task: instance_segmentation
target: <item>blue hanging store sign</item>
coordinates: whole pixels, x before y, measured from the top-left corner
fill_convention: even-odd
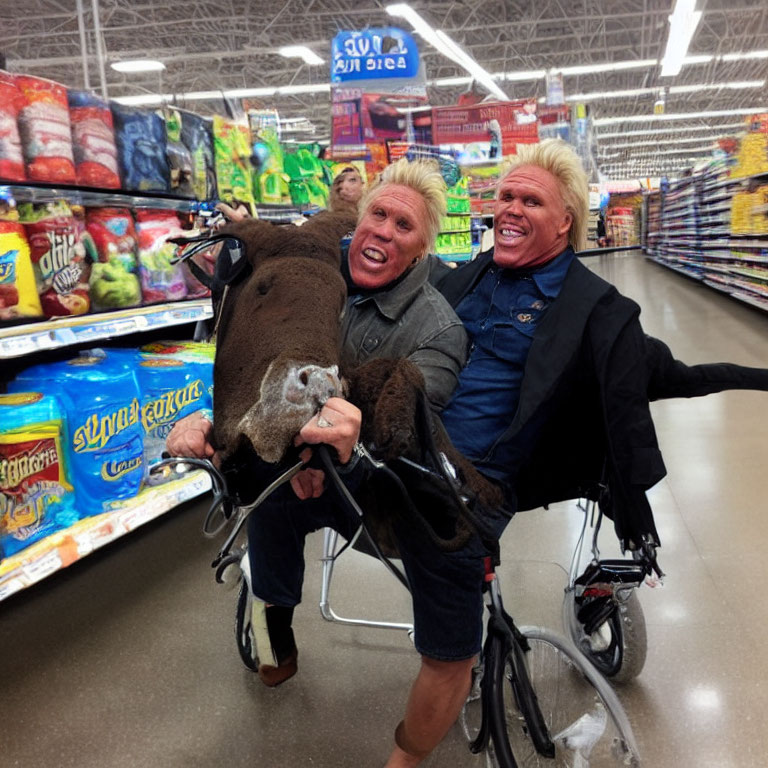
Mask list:
[[[343,83],[351,81],[399,78],[416,78],[419,74],[419,58],[417,46],[410,34],[397,28],[372,28],[361,31],[341,31],[332,40],[331,83]]]

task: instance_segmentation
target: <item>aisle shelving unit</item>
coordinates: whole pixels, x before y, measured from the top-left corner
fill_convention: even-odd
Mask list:
[[[645,221],[643,249],[647,256],[655,262],[694,279],[733,298],[768,311],[768,215],[764,232],[737,233],[732,231],[731,216],[733,195],[748,186],[768,182],[768,174],[763,173],[742,177],[731,177],[724,162],[712,163],[707,169],[671,184],[665,192],[654,191],[645,195]]]
[[[96,550],[151,521],[175,507],[210,490],[211,484],[208,473],[196,471],[181,479],[172,481],[161,486],[147,488],[134,498],[121,503],[115,502],[110,510],[98,515],[82,519],[70,527],[53,534],[11,556],[0,561],[0,601],[5,599],[81,559]]]
[[[103,513],[80,520],[68,528],[58,531],[11,556],[0,560],[0,601],[41,580],[179,505],[210,490],[210,479],[206,473],[197,471],[176,480],[144,489],[133,499],[107,504]],[[179,301],[120,310],[8,325],[0,329],[0,360],[14,360],[14,370],[22,358],[54,350],[94,343],[124,336],[153,332],[163,328],[194,323],[213,317],[211,302],[208,298]],[[214,204],[153,193],[132,193],[38,184],[3,184],[17,202],[45,203],[64,199],[73,204],[89,207],[119,207],[134,210],[143,208],[171,210],[189,214],[213,214]],[[260,206],[257,210],[259,216],[272,221],[285,222],[303,214],[301,210],[282,206]]]
[[[81,315],[0,328],[0,359],[14,358],[38,352],[91,342],[209,319],[213,314],[210,299],[196,299],[114,311],[106,313]]]

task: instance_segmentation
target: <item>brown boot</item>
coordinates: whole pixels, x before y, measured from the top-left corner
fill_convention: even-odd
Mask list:
[[[270,687],[274,687],[279,685],[295,675],[297,671],[297,662],[298,650],[294,645],[292,652],[286,657],[279,661],[278,666],[267,664],[260,664],[258,670],[259,677],[264,684]]]

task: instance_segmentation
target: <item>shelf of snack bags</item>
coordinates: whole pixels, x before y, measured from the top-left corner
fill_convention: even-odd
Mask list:
[[[9,327],[0,329],[0,359],[7,359],[78,344],[90,343],[130,334],[199,321],[212,317],[211,301],[207,298],[180,302],[175,302],[92,315],[82,315]]]
[[[195,278],[188,267],[173,262],[178,248],[169,239],[189,234],[177,210],[159,208],[83,207],[62,198],[47,202],[16,202],[8,186],[0,187],[0,357],[12,357],[53,348],[204,319],[211,316],[209,290]],[[197,265],[210,274],[214,268],[215,251],[194,256]]]
[[[768,116],[756,116],[747,119],[748,132],[740,139],[736,156],[714,159],[684,179],[671,185],[667,193],[662,195],[661,220],[661,241],[657,244],[646,243],[646,249],[658,263],[699,280],[709,287],[761,309],[768,309],[768,271],[760,265],[768,263],[768,134]]]
[[[161,460],[167,435],[180,418],[212,405],[214,346],[203,342],[156,342],[137,349],[93,349],[60,361],[27,367],[6,385],[8,393],[0,396],[0,593],[15,591],[35,579],[118,537],[210,487],[206,475],[187,476],[169,472],[153,476],[149,470]]]
[[[214,201],[200,201],[193,198],[182,197],[164,192],[145,191],[141,193],[74,186],[52,186],[51,184],[27,182],[21,183],[5,183],[0,181],[2,185],[8,188],[16,202],[38,204],[55,203],[63,199],[75,206],[130,209],[147,208],[175,211],[181,213],[198,213],[211,214],[214,209]]]
[[[455,184],[447,189],[446,200],[447,215],[442,219],[440,231],[437,237],[435,251],[436,255],[446,262],[462,262],[470,260],[476,253],[473,247],[473,222],[471,214],[471,202],[469,194],[469,179],[463,175]]]

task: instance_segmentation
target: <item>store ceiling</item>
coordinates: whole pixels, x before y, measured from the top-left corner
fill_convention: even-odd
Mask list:
[[[661,78],[658,62],[663,57],[673,0],[620,0],[616,2],[543,0],[527,3],[508,0],[414,0],[411,4],[435,29],[442,29],[491,73],[653,60],[636,68],[564,76],[565,95],[609,93],[666,86],[697,86],[666,97],[665,115],[768,107],[768,2],[764,0],[697,0],[703,15],[687,54],[714,58],[685,66],[676,78]],[[218,0],[82,0],[89,85],[99,91],[101,80],[96,42],[94,5],[98,5],[106,85],[109,97],[328,83],[328,65],[312,66],[277,55],[279,46],[302,43],[329,60],[330,41],[338,30],[398,24],[384,9],[389,0]],[[655,92],[589,99],[599,138],[601,168],[616,176],[662,172],[697,157],[714,135],[735,131],[744,115],[709,116],[683,120],[647,120],[602,124],[607,117],[652,116]],[[3,0],[0,12],[0,50],[7,57],[7,69],[52,78],[76,88],[86,84],[80,31],[75,0]],[[264,97],[265,106],[275,106],[285,118],[307,117],[316,127],[315,138],[328,137],[330,111],[327,91]],[[429,82],[467,74],[425,43],[420,46]],[[166,64],[166,71],[122,75],[109,67],[110,62],[139,57],[158,58]],[[498,82],[511,98],[545,97],[545,79],[539,78]],[[430,102],[435,105],[453,104],[467,85],[429,87]],[[189,107],[204,114],[222,108],[211,100],[188,102]],[[748,81],[763,82],[760,87],[714,88],[709,86]],[[728,55],[763,51],[763,57],[730,61]],[[626,165],[647,155],[648,165]]]

